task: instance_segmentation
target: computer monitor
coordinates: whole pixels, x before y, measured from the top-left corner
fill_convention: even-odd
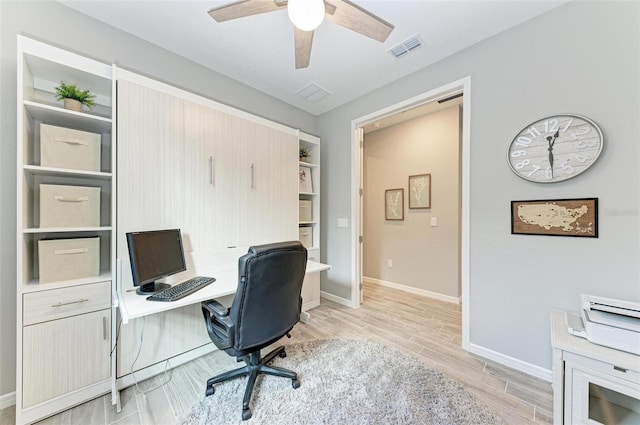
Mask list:
[[[136,292],[141,295],[147,295],[169,288],[169,284],[156,282],[156,280],[181,272],[186,270],[184,254],[180,229],[161,230],[130,232],[126,234],[134,286],[138,287]]]

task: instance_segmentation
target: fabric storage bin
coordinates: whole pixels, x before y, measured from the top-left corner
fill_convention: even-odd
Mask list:
[[[40,227],[96,227],[100,226],[100,195],[101,189],[97,187],[53,185],[47,184],[40,184]]]
[[[101,136],[100,134],[66,128],[45,124],[40,124],[40,165],[44,167],[51,167],[93,171],[101,172]]]
[[[312,245],[313,239],[313,231],[311,227],[299,227],[299,239],[305,248],[310,248],[314,245]]]
[[[38,241],[39,266],[40,283],[46,283],[58,281],[92,277],[96,277],[99,275],[100,253],[100,237],[92,237],[90,238],[58,239],[49,240],[45,239]]]
[[[312,221],[312,201],[310,200],[300,200],[299,203],[299,221],[303,222],[307,222]]]

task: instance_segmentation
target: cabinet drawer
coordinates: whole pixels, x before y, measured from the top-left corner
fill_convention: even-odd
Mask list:
[[[111,281],[106,281],[97,283],[36,292],[23,295],[23,325],[28,325],[109,308],[110,307]]]
[[[618,378],[636,383],[640,382],[640,356],[635,369],[630,369],[617,365],[581,356],[575,355],[571,353],[564,353],[564,359],[570,366],[577,365],[588,370],[595,370],[606,374],[610,376],[614,376]]]

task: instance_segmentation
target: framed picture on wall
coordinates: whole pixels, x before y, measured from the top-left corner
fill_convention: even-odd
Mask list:
[[[313,186],[312,182],[311,167],[301,166],[299,168],[299,193],[313,193]]]
[[[403,187],[398,189],[391,189],[385,190],[385,220],[404,220],[404,191]]]
[[[566,199],[523,201],[511,201],[511,234],[562,236],[587,237],[598,238],[598,198],[587,198],[583,199]]]
[[[418,175],[413,175],[408,177],[408,185],[409,209],[426,209],[431,208],[431,174],[422,174]]]

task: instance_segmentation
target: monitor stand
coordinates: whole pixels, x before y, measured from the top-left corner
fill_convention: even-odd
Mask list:
[[[170,284],[155,282],[152,282],[145,284],[136,288],[136,294],[141,295],[151,295],[157,292],[167,289],[172,286]]]

